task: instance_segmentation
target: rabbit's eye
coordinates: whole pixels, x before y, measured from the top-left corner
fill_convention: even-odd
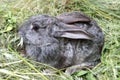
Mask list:
[[[38,24],[32,24],[32,30],[38,31],[40,27],[39,26]]]

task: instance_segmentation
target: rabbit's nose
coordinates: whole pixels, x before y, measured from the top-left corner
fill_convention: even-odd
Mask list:
[[[20,31],[18,31],[18,34],[20,37],[24,36],[24,33]]]
[[[22,31],[21,33],[19,30],[17,31],[19,35],[22,35]]]

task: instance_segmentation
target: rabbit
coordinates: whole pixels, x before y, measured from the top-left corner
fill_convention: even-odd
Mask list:
[[[44,63],[59,69],[66,68],[72,66],[76,66],[76,65],[85,67],[87,66],[88,67],[97,65],[100,61],[101,52],[104,42],[104,36],[102,31],[95,21],[86,16],[78,17],[82,15],[81,12],[66,12],[54,17],[49,15],[43,14],[34,15],[28,18],[22,23],[21,24],[18,29],[18,35],[23,39],[23,43],[25,47],[26,55],[26,56],[30,57],[35,60],[39,62]],[[69,68],[68,69],[66,72],[70,71]],[[69,15],[70,13],[70,17]]]

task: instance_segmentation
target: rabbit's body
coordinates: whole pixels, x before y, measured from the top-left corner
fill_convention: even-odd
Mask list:
[[[70,66],[75,65],[85,64],[85,66],[95,66],[100,60],[101,51],[103,46],[104,40],[104,36],[101,30],[97,25],[97,23],[93,20],[92,20],[88,22],[78,22],[70,24],[66,23],[65,22],[58,19],[57,18],[46,15],[36,15],[29,18],[20,26],[18,34],[23,38],[24,46],[25,44],[26,55],[40,62],[45,63],[57,68],[62,68]]]

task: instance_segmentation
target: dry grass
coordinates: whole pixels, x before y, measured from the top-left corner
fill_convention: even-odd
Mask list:
[[[118,0],[43,0],[0,0],[0,80],[51,80],[73,80],[73,79],[77,80],[81,78],[81,77],[85,80],[120,80],[120,1]],[[62,12],[71,11],[77,11],[81,11],[85,13],[96,20],[101,27],[105,34],[105,43],[101,58],[101,63],[91,70],[88,69],[79,71],[72,75],[68,75],[64,74],[64,72],[57,70],[47,65],[46,65],[21,57],[18,52],[17,49],[19,42],[19,38],[16,31],[17,31],[18,25],[26,18],[32,15],[46,13],[44,14],[56,15]],[[58,73],[56,74],[50,73],[48,74],[44,73],[44,68],[49,68]]]

